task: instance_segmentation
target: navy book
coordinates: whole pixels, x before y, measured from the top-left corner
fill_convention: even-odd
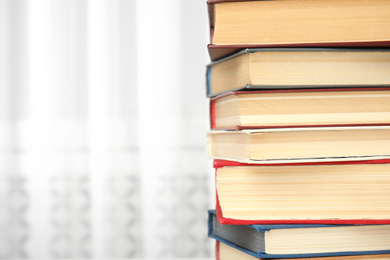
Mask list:
[[[390,225],[309,225],[305,224],[263,225],[223,225],[219,224],[215,211],[210,210],[208,224],[208,236],[257,258],[290,258],[313,257],[363,255],[386,254],[390,253]]]

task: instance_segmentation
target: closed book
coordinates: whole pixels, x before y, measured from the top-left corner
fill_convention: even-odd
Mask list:
[[[272,164],[249,164],[220,160],[214,160],[216,194],[217,198],[216,213],[220,224],[287,224],[291,223],[306,224],[390,224],[390,159],[380,159],[376,160],[316,162],[296,162]]]
[[[319,48],[264,48],[260,49],[247,49],[223,59],[209,64],[207,68],[207,96],[215,96],[225,92],[246,89],[279,89],[341,87],[367,87],[390,86],[390,49],[385,49]]]
[[[208,46],[211,59],[216,60],[235,52],[240,49],[254,47],[305,47],[388,47],[390,43],[390,33],[388,29],[390,25],[390,2],[385,0],[373,0],[369,1],[363,0],[292,0],[286,1],[280,0],[270,1],[211,0],[208,1],[210,28],[210,45]]]
[[[260,258],[247,253],[239,248],[225,244],[216,240],[215,247],[215,259],[218,260],[255,260],[266,259],[264,258]],[[294,258],[301,260],[390,260],[390,254],[374,254],[372,255],[369,254],[365,255],[360,255],[338,256],[312,257]],[[278,258],[281,259],[289,259],[287,258]]]
[[[390,125],[390,88],[326,88],[324,89],[305,89],[246,91],[236,91],[227,93],[210,99],[210,117],[211,129],[233,129],[237,130],[244,129],[251,129],[281,127],[294,127],[337,126]]]
[[[355,255],[380,254],[386,254],[390,253],[390,242],[388,238],[390,235],[390,225],[299,225],[295,224],[277,225],[222,225],[218,223],[215,212],[209,210],[208,232],[209,236],[219,241],[243,251],[248,254],[258,258],[289,258],[312,257]]]
[[[390,157],[390,126],[353,126],[349,127],[298,127],[251,129],[246,129],[238,131],[209,131],[207,135],[207,152],[209,156],[214,159],[220,159],[248,163],[304,162],[309,162],[345,160],[377,159]]]

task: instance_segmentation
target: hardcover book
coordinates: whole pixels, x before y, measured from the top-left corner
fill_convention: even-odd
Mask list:
[[[270,89],[303,88],[346,87],[366,87],[390,86],[390,49],[350,49],[330,48],[326,49],[320,48],[264,48],[262,49],[246,49],[236,54],[215,62],[210,63],[207,69],[207,92],[208,96],[214,96],[229,91],[248,89]]]
[[[388,47],[390,43],[390,19],[390,2],[383,0],[373,0],[369,1],[363,0],[293,0],[285,1],[279,0],[273,1],[208,0],[210,28],[210,45],[208,46],[211,59],[216,60],[235,52],[240,49],[254,47],[301,47],[305,46],[318,47]]]
[[[390,224],[390,159],[382,159],[380,160],[327,162],[309,163],[251,164],[245,164],[227,161],[215,160],[214,165],[216,169],[215,176],[217,203],[216,210],[219,223],[224,224],[278,224],[282,223],[317,224]]]
[[[363,126],[361,127],[318,127],[258,129],[252,129],[237,131],[209,131],[207,138],[207,150],[208,154],[211,158],[228,160],[249,163],[264,163],[312,161],[356,160],[369,159],[390,158],[390,126]]]
[[[247,253],[239,248],[227,245],[227,244],[220,242],[216,239],[215,252],[216,260],[260,260],[266,258],[260,258]],[[314,257],[296,258],[294,259],[301,260],[390,260],[390,254],[374,254],[372,255],[360,255],[338,256]],[[279,258],[280,260],[284,260],[289,258]]]
[[[286,225],[222,225],[218,223],[215,213],[209,210],[209,236],[219,241],[236,248],[252,256],[259,258],[289,258],[312,257],[355,255],[382,254],[386,254],[390,253],[390,242],[388,238],[390,235],[390,225],[294,225],[290,224]]]
[[[241,91],[229,92],[223,95],[216,96],[210,100],[210,117],[211,129],[250,129],[280,127],[340,126],[386,125],[390,125],[390,88],[358,88],[336,89],[331,88],[329,89],[305,89],[283,90]]]

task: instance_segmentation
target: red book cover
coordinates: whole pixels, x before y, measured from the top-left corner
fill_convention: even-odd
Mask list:
[[[308,42],[298,42],[294,43],[290,42],[273,43],[239,44],[229,44],[223,45],[219,44],[215,44],[213,40],[215,31],[215,5],[217,4],[235,2],[252,2],[257,0],[211,0],[207,1],[208,7],[209,20],[210,34],[210,43],[207,47],[211,61],[215,61],[228,56],[246,48],[270,48],[293,47],[297,48],[304,47],[328,47],[335,48],[333,47],[362,48],[383,48],[390,47],[390,39],[386,38],[379,40],[370,40],[369,38],[360,40],[353,40],[327,41],[315,40]],[[359,23],[355,25],[359,28]]]
[[[212,129],[216,129],[215,120],[215,99],[210,99],[210,109],[209,107],[210,115],[210,128]]]
[[[235,166],[249,166],[253,167],[260,166],[288,166],[311,165],[326,165],[359,164],[381,164],[390,163],[390,158],[386,159],[363,160],[351,160],[345,159],[347,160],[330,161],[308,162],[304,162],[278,163],[268,164],[270,163],[264,164],[252,164],[238,162],[234,161],[230,161],[218,159],[213,160],[213,166],[216,170],[217,169],[224,167]]]
[[[221,224],[243,225],[260,224],[344,224],[357,225],[380,224],[390,224],[390,219],[301,219],[279,220],[264,220],[260,219],[252,220],[240,219],[228,218],[223,215],[223,209],[221,208],[220,201],[218,195],[218,190],[216,190],[216,213],[218,221]],[[283,163],[273,164],[272,166],[288,166],[311,165],[332,165],[355,164],[390,164],[390,159],[379,159],[377,160],[341,161],[319,162],[318,163],[312,162],[290,163]],[[215,174],[215,178],[217,178],[217,170],[220,168],[234,166],[248,166],[252,167],[261,166],[270,166],[269,164],[248,164],[230,161],[222,160],[214,160],[213,165],[216,170]]]

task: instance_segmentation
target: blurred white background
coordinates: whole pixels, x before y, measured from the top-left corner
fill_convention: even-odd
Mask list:
[[[212,257],[212,250],[206,227],[207,209],[213,205],[211,165],[205,154],[204,142],[208,124],[208,101],[205,96],[205,66],[208,61],[206,46],[208,39],[207,6],[203,0],[0,0],[0,258],[52,258],[127,258]]]

